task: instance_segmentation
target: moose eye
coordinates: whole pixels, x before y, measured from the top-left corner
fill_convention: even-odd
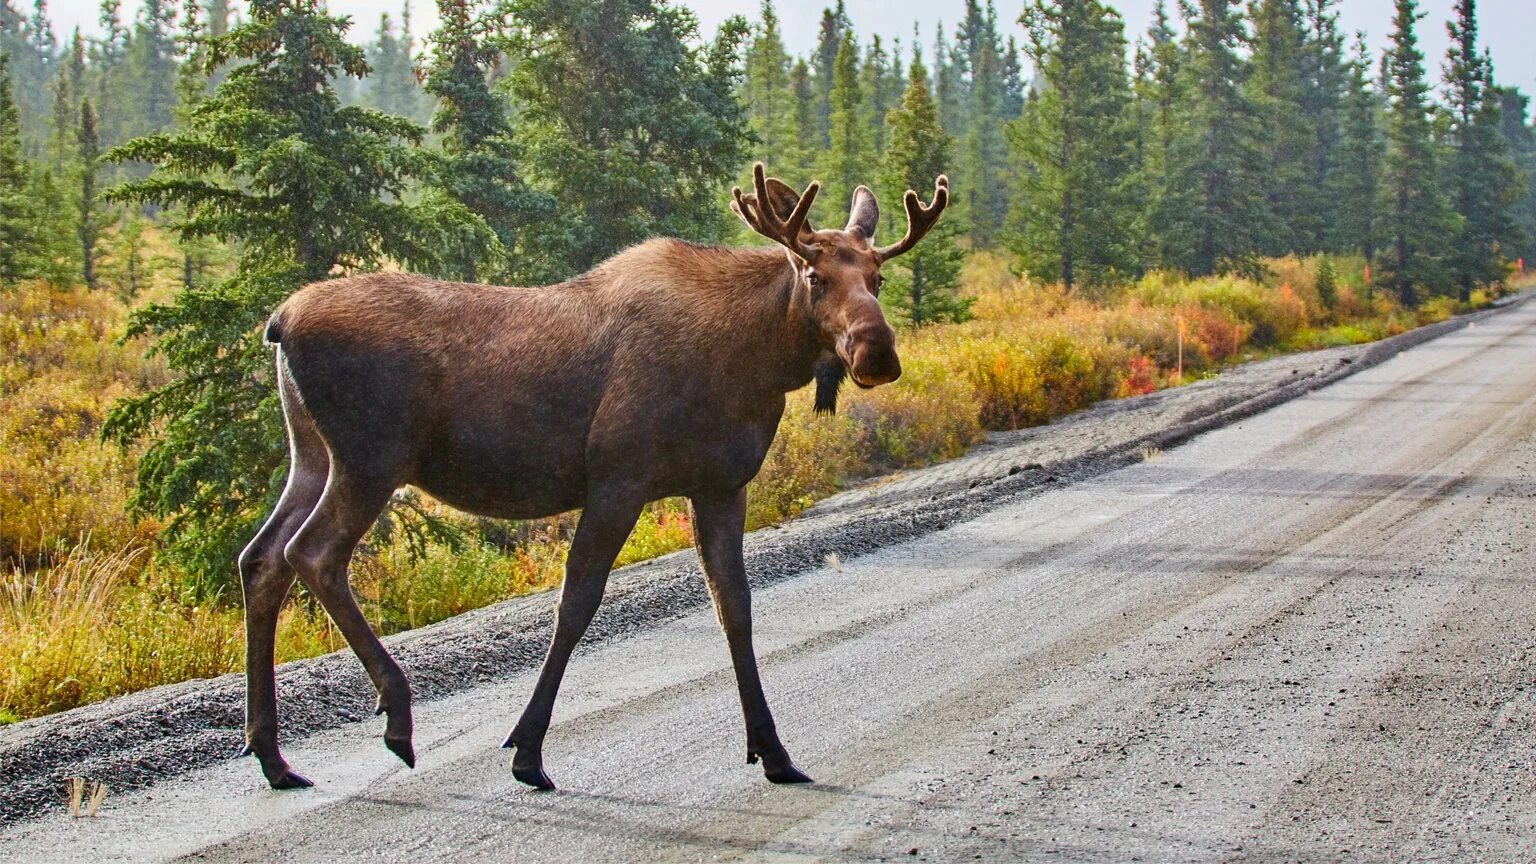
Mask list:
[[[806,280],[808,285],[813,291],[818,292],[822,290],[824,286],[824,280],[816,271],[812,270],[806,272]]]

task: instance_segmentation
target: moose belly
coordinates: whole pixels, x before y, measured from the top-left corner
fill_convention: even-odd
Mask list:
[[[411,484],[456,508],[474,514],[502,518],[539,518],[578,508],[584,503],[586,492],[585,468],[580,446],[561,448],[557,443],[518,441],[458,441],[428,449]]]

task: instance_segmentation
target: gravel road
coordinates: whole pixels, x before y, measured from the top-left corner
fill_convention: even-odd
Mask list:
[[[954,507],[947,526],[760,588],[754,601],[765,684],[790,753],[819,782],[806,788],[772,787],[743,762],[740,722],[722,638],[707,608],[598,639],[574,659],[544,752],[560,792],[540,795],[514,783],[498,744],[532,686],[531,670],[491,678],[419,706],[416,771],[404,769],[380,744],[381,720],[346,723],[285,744],[287,758],[319,785],[303,792],[271,793],[250,761],[222,761],[108,800],[98,818],[73,820],[55,811],[0,831],[8,861],[212,860],[219,861],[1053,860],[1058,861],[1530,860],[1536,857],[1536,687],[1531,670],[1536,650],[1536,305],[1528,304],[1405,351],[1382,364],[1129,465],[1039,493],[996,493],[987,507]],[[975,481],[955,467],[886,484],[901,501],[932,501]],[[857,509],[827,502],[821,520]]]

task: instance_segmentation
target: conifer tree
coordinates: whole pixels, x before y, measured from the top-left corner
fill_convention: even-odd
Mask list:
[[[763,0],[760,18],[746,53],[742,98],[750,130],[756,139],[751,161],[762,161],[774,168],[775,174],[800,189],[809,180],[801,175],[805,158],[802,131],[798,123],[796,96],[791,80],[791,63],[782,39],[777,12],[771,0]]]
[[[1511,212],[1519,197],[1519,175],[1509,155],[1507,143],[1499,131],[1499,104],[1489,59],[1478,53],[1475,0],[1456,0],[1454,19],[1446,24],[1451,41],[1445,67],[1446,105],[1450,118],[1451,153],[1448,168],[1448,194],[1454,210],[1460,217],[1460,227],[1448,263],[1461,301],[1466,303],[1475,287],[1503,280],[1504,258],[1501,250],[1518,244],[1518,230]]]
[[[976,248],[989,249],[999,245],[1009,207],[1008,180],[1008,147],[1001,118],[1004,85],[1001,51],[993,14],[988,6],[988,12],[978,14],[974,21],[969,21],[959,45],[970,73],[965,92],[966,101],[965,124],[959,136],[961,147],[956,194],[963,218],[970,226],[972,243]]]
[[[1309,225],[1304,222],[1302,226],[1310,231],[1300,239],[1305,251],[1326,249],[1334,232],[1338,209],[1343,203],[1327,193],[1334,185],[1334,177],[1343,135],[1344,107],[1349,76],[1344,37],[1338,27],[1338,15],[1331,9],[1339,0],[1305,0],[1303,7],[1305,30],[1303,45],[1303,84],[1302,109],[1314,134],[1310,155],[1311,179],[1307,186],[1315,214]]]
[[[1386,198],[1381,233],[1388,247],[1384,262],[1385,281],[1393,287],[1404,305],[1413,305],[1420,290],[1443,294],[1450,286],[1447,263],[1450,242],[1460,228],[1440,185],[1423,56],[1414,29],[1421,16],[1415,0],[1395,0],[1394,25],[1389,48],[1383,58],[1382,85],[1386,99],[1385,132],[1388,146],[1384,163],[1383,193]]]
[[[1012,214],[1014,247],[1022,269],[1036,275],[1060,279],[1067,290],[1105,285],[1140,269],[1134,241],[1134,137],[1130,125],[1131,92],[1126,73],[1124,25],[1116,12],[1098,0],[1035,0],[1025,9],[1026,49],[1043,79],[1043,88],[1011,130],[1019,180]]]
[[[816,148],[812,145],[821,140],[822,133],[820,129],[814,82],[810,68],[805,59],[799,58],[790,71],[790,88],[793,99],[795,133],[798,145],[798,159],[795,166],[788,166],[780,176],[796,177],[802,181],[801,188],[808,182],[813,168],[813,154]],[[794,167],[799,173],[790,172],[789,167]]]
[[[876,34],[872,38],[860,70],[860,87],[865,99],[864,121],[870,132],[869,138],[873,153],[882,153],[885,149],[886,128],[885,119],[900,93],[889,90],[890,74],[890,57],[880,36]]]
[[[144,0],[137,16],[124,60],[122,79],[114,95],[124,116],[121,131],[126,136],[140,136],[159,132],[171,128],[179,98],[177,84],[177,67],[178,41],[176,37],[177,8],[173,0]]]
[[[177,374],[169,384],[115,405],[103,434],[123,444],[145,439],[151,442],[139,465],[133,504],[141,512],[168,518],[167,551],[215,590],[227,580],[235,552],[267,510],[281,478],[284,449],[277,395],[270,382],[271,352],[262,345],[261,325],[280,302],[299,286],[350,270],[373,268],[386,258],[408,268],[428,268],[454,226],[441,225],[442,214],[401,204],[401,197],[425,174],[425,161],[414,147],[423,131],[409,121],[339,104],[330,82],[339,75],[362,77],[368,70],[361,50],[345,41],[346,20],[326,14],[321,0],[252,0],[246,21],[206,43],[205,71],[241,60],[180,130],[136,139],[110,152],[107,158],[153,164],[151,175],[112,190],[115,200],[171,207],[180,215],[174,225],[184,237],[222,237],[238,242],[239,264],[233,276],[214,286],[196,286],[134,314],[129,333],[156,336],[155,348]]]
[[[823,155],[817,172],[825,188],[818,209],[823,213],[839,214],[848,207],[854,188],[867,181],[875,166],[864,111],[864,95],[860,89],[858,51],[853,32],[844,30],[843,42],[836,59],[831,94],[831,114],[829,130],[829,145]]]
[[[1169,239],[1177,214],[1175,206],[1164,201],[1164,194],[1171,189],[1168,178],[1175,133],[1176,110],[1182,99],[1180,87],[1183,50],[1173,29],[1164,0],[1157,0],[1146,38],[1146,49],[1137,78],[1138,97],[1143,103],[1144,125],[1139,135],[1141,143],[1141,172],[1146,201],[1140,214],[1142,257],[1148,267],[1171,266],[1172,252]]]
[[[1523,258],[1529,267],[1536,267],[1536,131],[1528,122],[1529,98],[1516,87],[1507,86],[1498,88],[1500,130],[1508,145],[1512,159],[1522,176],[1519,184],[1519,198],[1511,212],[1523,237],[1511,252],[1517,257]]]
[[[739,77],[740,47],[750,29],[743,18],[728,18],[709,45],[697,45],[697,21],[690,11],[659,0],[591,0],[577,5],[558,0],[511,0],[503,5],[516,27],[508,52],[519,59],[507,82],[518,111],[516,138],[526,149],[527,180],[533,188],[555,195],[560,218],[571,220],[562,242],[567,276],[585,271],[619,250],[656,234],[713,242],[733,234],[735,221],[721,203],[743,160],[745,119],[735,92]]]
[[[960,70],[956,65],[954,55],[945,38],[945,31],[941,20],[937,25],[933,53],[933,88],[941,122],[949,135],[953,136],[964,124],[967,105],[964,96]]]
[[[80,245],[82,278],[88,288],[94,290],[99,287],[96,266],[97,250],[102,230],[108,220],[99,196],[97,173],[101,154],[94,110],[89,97],[81,101],[77,131],[77,151],[79,159],[79,192],[76,204],[77,214],[76,235]]]
[[[1360,252],[1368,263],[1374,260],[1378,235],[1381,174],[1384,151],[1381,128],[1382,101],[1371,82],[1372,57],[1361,32],[1357,37],[1354,55],[1349,67],[1349,80],[1344,106],[1344,122],[1337,166],[1331,173],[1327,191],[1337,207],[1328,245],[1333,252]]]
[[[445,252],[440,274],[474,282],[489,274],[517,284],[543,284],[558,277],[564,262],[549,260],[549,244],[539,241],[543,229],[553,218],[553,197],[530,190],[521,178],[522,164],[506,114],[505,100],[490,92],[486,74],[499,52],[488,42],[486,21],[475,19],[468,0],[437,0],[441,28],[431,37],[432,57],[425,79],[425,91],[439,100],[431,131],[440,136],[441,158],[432,175],[436,196],[427,198],[430,206],[460,206],[483,221],[483,226],[463,219],[466,228]]]
[[[33,242],[33,212],[28,192],[29,169],[22,155],[22,144],[18,105],[14,99],[9,67],[9,53],[0,52],[0,285],[12,283],[31,274],[31,257]]]
[[[887,267],[887,277],[880,294],[882,303],[903,321],[913,326],[949,321],[962,321],[970,318],[970,300],[956,296],[964,253],[955,241],[960,229],[952,214],[946,213],[916,248]],[[888,114],[889,144],[878,183],[887,202],[899,201],[907,189],[926,190],[936,176],[946,172],[952,141],[943,130],[918,43],[914,42],[908,85],[897,106]]]
[[[843,0],[838,0],[837,9],[824,8],[818,30],[818,38],[812,69],[814,76],[818,129],[821,146],[829,144],[832,107],[831,92],[834,85],[837,56],[847,32],[851,30]]]
[[[1188,33],[1180,59],[1179,98],[1174,108],[1169,153],[1155,198],[1158,210],[1154,215],[1166,264],[1196,275],[1232,271],[1258,276],[1260,269],[1257,253],[1265,231],[1270,229],[1270,217],[1263,194],[1264,154],[1260,144],[1261,127],[1254,106],[1244,90],[1248,69],[1238,51],[1245,34],[1232,0],[1200,0],[1198,7],[1186,6]]]
[[[1257,237],[1259,254],[1274,258],[1292,252],[1311,252],[1312,242],[1321,232],[1312,158],[1318,136],[1303,103],[1307,87],[1303,23],[1299,0],[1256,0],[1249,6],[1254,28],[1247,91],[1260,125],[1259,137],[1265,169],[1256,177],[1262,184],[1262,194],[1272,218],[1267,229]]]

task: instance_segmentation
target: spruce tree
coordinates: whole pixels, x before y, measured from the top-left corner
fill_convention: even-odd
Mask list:
[[[690,11],[659,0],[595,0],[575,5],[559,0],[509,0],[503,7],[515,25],[508,53],[519,59],[507,82],[519,111],[515,137],[526,150],[527,179],[532,187],[555,195],[559,217],[570,222],[561,241],[566,276],[582,272],[629,245],[658,234],[717,242],[735,232],[735,221],[720,204],[743,161],[745,119],[735,92],[739,76],[740,47],[750,29],[743,18],[728,18],[709,45],[697,45],[697,21]]]
[[[1304,252],[1326,249],[1334,233],[1338,208],[1344,203],[1327,193],[1332,188],[1343,135],[1344,107],[1349,76],[1344,37],[1338,26],[1338,15],[1331,9],[1339,0],[1305,0],[1303,7],[1305,28],[1302,57],[1304,70],[1302,109],[1314,134],[1310,157],[1311,179],[1308,188],[1315,214],[1307,233],[1300,238]]]
[[[970,23],[960,42],[970,74],[966,89],[965,126],[960,134],[961,154],[957,170],[956,195],[964,221],[970,226],[972,244],[978,249],[992,249],[1000,243],[1009,207],[1008,146],[1001,117],[1004,94],[1003,62],[994,16],[988,11]]]
[[[1516,87],[1498,87],[1500,130],[1508,145],[1512,159],[1522,175],[1518,186],[1518,199],[1512,211],[1521,239],[1511,252],[1516,257],[1523,258],[1528,267],[1536,266],[1536,131],[1528,122],[1530,99]]]
[[[1059,279],[1070,293],[1080,286],[1101,287],[1140,270],[1133,230],[1136,173],[1133,131],[1130,127],[1131,92],[1125,66],[1125,38],[1119,13],[1097,0],[1035,0],[1025,9],[1026,47],[1044,86],[1010,130],[1019,179],[1012,214],[1014,246],[1021,268],[1035,275]]]
[[[101,152],[94,111],[90,98],[81,100],[76,140],[79,160],[79,187],[76,205],[77,212],[76,235],[80,245],[82,279],[90,290],[99,288],[96,266],[98,245],[102,231],[109,219],[99,195],[97,175]]]
[[[885,150],[886,127],[885,118],[901,93],[889,90],[890,74],[890,57],[880,36],[876,34],[872,38],[860,70],[860,87],[865,98],[864,121],[870,131],[869,138],[873,153],[881,153]]]
[[[1260,124],[1260,139],[1265,169],[1258,175],[1266,205],[1273,218],[1257,239],[1260,254],[1276,258],[1291,252],[1307,252],[1323,227],[1317,217],[1320,203],[1312,162],[1317,134],[1303,103],[1307,88],[1304,34],[1299,0],[1257,0],[1249,6],[1254,28],[1247,93]]]
[[[9,67],[10,55],[0,51],[0,284],[9,284],[32,274],[33,212],[29,195],[29,169],[23,157],[18,104],[14,99]]]
[[[1489,59],[1478,53],[1475,0],[1456,0],[1454,19],[1446,24],[1451,41],[1445,67],[1446,105],[1450,118],[1451,153],[1448,166],[1448,194],[1454,210],[1460,217],[1460,232],[1455,238],[1448,263],[1461,301],[1467,302],[1474,288],[1503,280],[1505,262],[1502,250],[1518,244],[1518,230],[1511,212],[1519,197],[1519,175],[1509,155],[1508,146],[1499,129],[1499,104]]]
[[[431,126],[440,139],[440,159],[433,172],[433,193],[427,203],[435,207],[460,206],[483,221],[484,227],[463,219],[466,229],[445,252],[440,274],[472,282],[490,275],[511,283],[542,284],[557,277],[563,262],[548,259],[548,244],[539,241],[542,231],[554,217],[552,196],[530,190],[522,180],[521,154],[512,137],[504,99],[492,93],[487,81],[487,69],[496,62],[497,50],[487,42],[487,22],[475,19],[468,0],[437,0],[441,28],[431,37],[432,60],[426,72],[425,91],[439,101]]]
[[[785,167],[779,176],[795,177],[801,180],[800,188],[807,184],[814,167],[813,155],[817,149],[816,144],[821,141],[821,134],[814,82],[810,68],[805,59],[799,58],[790,71],[790,88],[793,100],[795,136],[798,144],[798,159],[795,165]]]
[[[239,261],[234,275],[217,285],[193,287],[133,315],[129,334],[155,336],[155,348],[176,374],[171,383],[114,406],[103,433],[121,444],[148,440],[132,504],[140,512],[168,518],[167,551],[214,590],[227,583],[235,552],[267,510],[280,484],[284,453],[281,417],[261,327],[277,304],[303,284],[392,261],[413,268],[428,267],[456,226],[440,224],[441,215],[400,203],[403,196],[425,173],[426,161],[415,147],[423,131],[409,121],[339,104],[330,82],[339,75],[362,77],[368,69],[361,50],[345,41],[346,20],[326,14],[321,0],[252,0],[244,23],[206,42],[205,71],[239,60],[224,82],[196,109],[182,129],[136,139],[107,153],[107,159],[141,161],[155,166],[150,176],[112,189],[112,199],[174,208],[182,237],[221,237],[238,243]]]
[[[1198,7],[1186,6],[1188,33],[1180,59],[1179,98],[1174,107],[1169,153],[1155,198],[1158,210],[1154,215],[1165,263],[1195,275],[1232,271],[1255,276],[1261,272],[1257,251],[1271,221],[1263,193],[1264,151],[1261,145],[1262,126],[1245,88],[1248,68],[1238,50],[1246,34],[1231,0],[1200,0]]]
[[[1349,67],[1349,80],[1344,105],[1344,122],[1337,164],[1331,173],[1327,191],[1337,207],[1327,245],[1333,252],[1360,252],[1369,264],[1375,258],[1379,221],[1381,175],[1384,150],[1381,127],[1382,99],[1373,88],[1371,78],[1372,58],[1362,33],[1357,36],[1354,56]]]
[[[790,58],[784,46],[777,13],[771,0],[763,0],[760,19],[746,53],[742,98],[750,130],[755,138],[751,161],[761,161],[773,167],[775,174],[800,189],[808,180],[801,171],[805,160],[804,144],[810,140],[803,138],[797,115],[796,93],[791,82]]]
[[[1144,126],[1139,135],[1142,149],[1140,163],[1145,202],[1140,214],[1142,259],[1148,267],[1171,266],[1172,253],[1169,240],[1177,214],[1174,206],[1164,202],[1164,193],[1171,189],[1168,177],[1175,132],[1176,110],[1182,99],[1180,87],[1183,49],[1172,26],[1164,0],[1159,0],[1154,7],[1153,22],[1148,28],[1146,50],[1137,79],[1138,97],[1144,105]]]
[[[864,113],[864,94],[860,91],[858,49],[851,30],[844,33],[843,42],[836,59],[830,99],[831,111],[828,148],[823,153],[817,173],[825,188],[817,210],[824,214],[840,214],[848,207],[854,188],[867,181],[876,167]]]
[[[901,320],[913,326],[949,321],[968,320],[970,301],[956,296],[964,254],[956,241],[960,229],[956,220],[947,212],[914,250],[889,265],[880,295],[882,303]],[[900,201],[906,190],[927,190],[937,176],[946,172],[952,141],[943,130],[920,50],[915,40],[908,84],[897,106],[888,114],[889,144],[878,183],[887,202]]]
[[[137,16],[123,64],[122,80],[113,97],[121,100],[116,107],[123,115],[122,134],[126,136],[146,135],[169,129],[173,123],[178,102],[177,73],[178,41],[176,37],[177,8],[173,0],[144,0]]]
[[[847,24],[843,0],[839,0],[838,9],[824,8],[818,30],[818,39],[813,61],[816,111],[820,146],[829,144],[832,107],[831,94],[834,83],[837,57],[847,31],[851,29]]]
[[[1415,0],[1395,0],[1394,26],[1389,47],[1383,59],[1383,89],[1386,99],[1385,132],[1388,146],[1384,164],[1383,194],[1386,198],[1381,233],[1388,246],[1384,262],[1385,281],[1393,287],[1404,305],[1413,305],[1420,290],[1442,294],[1453,288],[1447,266],[1451,240],[1461,228],[1441,188],[1430,112],[1429,87],[1425,79],[1424,60],[1414,29],[1421,16]]]

